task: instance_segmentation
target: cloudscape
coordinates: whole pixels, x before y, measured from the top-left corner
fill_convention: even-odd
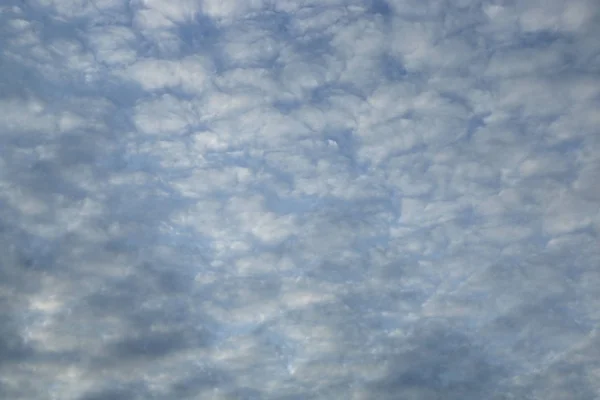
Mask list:
[[[0,2],[0,398],[18,400],[225,399],[472,400],[477,399],[592,400],[600,397],[600,4],[596,0],[4,0]]]

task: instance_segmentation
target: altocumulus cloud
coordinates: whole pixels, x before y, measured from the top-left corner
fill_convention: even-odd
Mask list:
[[[525,399],[597,399],[600,395],[600,184],[600,8],[595,0],[478,1],[356,0],[4,0],[0,10],[0,395],[7,399]]]

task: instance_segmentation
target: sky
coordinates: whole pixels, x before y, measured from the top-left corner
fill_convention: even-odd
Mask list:
[[[114,400],[129,399],[298,400],[303,399],[394,400],[474,399],[589,400],[600,398],[600,4],[594,0],[2,0],[0,8],[0,399]]]

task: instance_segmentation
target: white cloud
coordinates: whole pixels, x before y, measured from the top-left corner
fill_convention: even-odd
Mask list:
[[[223,20],[227,22],[236,18],[243,18],[244,15],[252,13],[262,9],[265,4],[264,0],[252,0],[248,1],[240,0],[227,0],[223,1],[215,0],[205,0],[202,5],[202,9],[205,14],[217,20]]]
[[[137,51],[135,47],[130,45],[136,41],[135,33],[130,28],[122,26],[110,26],[108,27],[97,27],[91,30],[89,38],[91,47],[94,51],[96,60],[101,63],[105,63],[111,66],[126,65],[130,64],[136,61],[137,57]]]
[[[202,58],[198,57],[190,57],[183,60],[175,61],[147,59],[148,60],[138,60],[124,71],[123,75],[127,76],[138,83],[146,90],[150,91],[170,89],[177,89],[193,93],[201,93],[210,87],[209,74],[210,68]]]
[[[597,217],[599,210],[596,202],[590,202],[572,195],[571,193],[562,192],[555,195],[549,202],[546,212],[546,217],[544,221],[545,228],[548,233],[555,235],[575,231],[573,230],[584,228],[592,223]]]
[[[182,135],[186,133],[189,128],[199,121],[195,105],[189,101],[181,100],[171,95],[165,94],[162,96],[142,102],[137,105],[134,120],[137,128],[141,133],[157,135],[171,135],[175,134]]]

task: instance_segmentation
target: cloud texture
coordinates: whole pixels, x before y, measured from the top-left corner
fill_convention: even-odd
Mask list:
[[[278,0],[5,0],[0,7],[0,395],[12,399],[352,399],[596,399],[600,394],[600,40],[600,8],[595,0],[494,1]]]

